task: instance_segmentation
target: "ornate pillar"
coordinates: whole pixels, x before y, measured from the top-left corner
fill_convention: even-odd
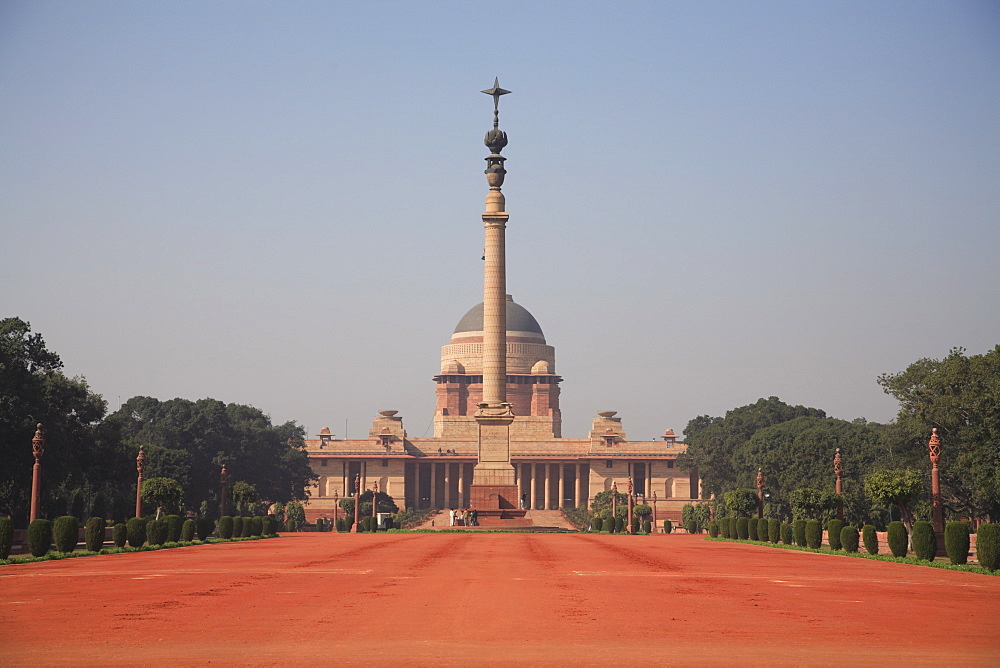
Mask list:
[[[360,514],[361,478],[360,473],[357,474],[355,479],[354,506],[354,523],[352,527],[352,532],[357,533],[360,520]]]
[[[135,517],[142,517],[142,504],[141,493],[143,481],[143,475],[145,467],[146,458],[143,446],[141,445],[136,459],[137,477],[136,503],[135,510]]]
[[[612,519],[614,520],[617,516],[617,494],[618,496],[617,482],[613,481],[611,490],[612,492]]]
[[[756,481],[758,489],[758,518],[763,518],[764,510],[764,501],[763,494],[764,480],[761,467],[759,468]]]
[[[377,497],[379,489],[378,480],[374,481],[373,490],[372,513],[372,518],[377,518]]]
[[[835,488],[839,504],[837,510],[837,518],[843,522],[844,514],[843,507],[842,474],[843,470],[842,459],[840,452],[840,448],[836,448],[834,460],[834,470],[836,478]]]
[[[339,492],[335,489],[333,494],[334,502],[334,527],[336,530],[336,524],[339,518]]]
[[[39,518],[40,510],[41,478],[41,465],[40,461],[44,451],[45,440],[43,427],[41,423],[37,423],[36,430],[32,440],[32,449],[35,462],[33,466],[32,483],[30,506],[29,524]]]
[[[626,523],[627,521],[627,532],[631,534],[635,533],[633,526],[632,519],[634,507],[634,489],[631,475],[628,479],[628,509]]]
[[[225,516],[227,508],[226,487],[229,480],[229,474],[224,463],[220,472],[220,485],[221,489],[220,512],[220,517]]]
[[[932,487],[933,523],[935,532],[943,535],[944,529],[943,515],[939,479],[939,462],[941,451],[941,445],[938,433],[937,428],[933,428],[929,443],[929,455],[932,465],[931,479]],[[944,541],[939,537],[939,547]]]
[[[657,503],[658,499],[655,491],[654,490],[652,495],[653,515],[653,533],[657,533],[658,520],[657,511]]]

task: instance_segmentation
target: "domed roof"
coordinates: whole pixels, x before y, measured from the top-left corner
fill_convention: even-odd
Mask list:
[[[544,336],[540,326],[534,316],[523,307],[513,301],[512,297],[508,294],[506,308],[507,332],[530,332]],[[467,332],[483,332],[483,316],[484,304],[481,302],[469,310],[462,318],[454,329],[454,333]]]

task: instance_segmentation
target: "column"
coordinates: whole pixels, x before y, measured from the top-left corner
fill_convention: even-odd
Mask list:
[[[529,464],[531,473],[530,482],[530,509],[535,509],[537,505],[537,484],[536,480],[537,476],[537,464],[533,463]]]
[[[646,463],[646,472],[645,483],[644,496],[647,500],[652,498],[652,461]]]
[[[582,489],[583,464],[578,464],[577,469],[574,500],[575,504],[575,507],[580,507],[581,503]]]
[[[429,464],[431,468],[430,485],[430,507],[434,508],[438,507],[437,500],[437,465],[434,461]]]
[[[342,460],[342,488],[340,494],[341,497],[344,498],[348,496],[347,477],[347,460]]]
[[[464,476],[465,462],[458,462],[457,493],[458,497],[457,504],[459,508],[465,508],[468,504],[464,497]]]
[[[562,509],[564,505],[565,493],[565,467],[563,463],[557,464],[559,476],[558,477],[558,508]]]
[[[361,465],[361,490],[362,492],[367,489],[367,460],[362,460]]]
[[[453,506],[450,487],[451,479],[451,462],[444,462],[443,465],[444,507],[449,508],[455,507]]]
[[[525,490],[524,479],[525,464],[515,464],[515,473],[518,490],[518,508],[520,508],[521,501],[524,497]]]
[[[551,502],[551,479],[552,477],[551,464],[544,464],[545,475],[544,488],[544,496],[543,509],[548,510]]]

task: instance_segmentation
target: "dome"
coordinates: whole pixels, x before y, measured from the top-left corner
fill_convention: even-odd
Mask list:
[[[539,324],[532,314],[512,300],[512,296],[508,295],[506,308],[507,332],[529,332],[544,336]],[[481,302],[469,310],[461,319],[455,328],[453,333],[470,332],[483,332],[483,316],[484,304]]]

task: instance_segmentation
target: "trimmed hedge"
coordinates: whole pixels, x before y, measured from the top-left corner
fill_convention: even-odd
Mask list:
[[[338,518],[335,523],[337,533],[338,532],[345,532],[345,523],[342,518]],[[596,523],[599,518],[594,518],[593,522]],[[592,527],[596,527],[600,525],[592,524]],[[594,528],[595,531],[599,531],[599,528]]]
[[[117,523],[113,526],[112,533],[112,539],[114,544],[117,548],[121,548],[125,547],[127,540],[127,526],[123,523]]]
[[[950,522],[946,524],[944,537],[945,543],[945,550],[952,564],[962,565],[967,563],[970,545],[970,526],[968,522]]]
[[[892,521],[887,528],[887,541],[891,554],[896,557],[905,557],[908,550],[908,534],[905,526],[899,521]]]
[[[105,538],[105,528],[106,524],[103,518],[94,516],[88,519],[85,525],[85,541],[87,550],[93,552],[97,552],[102,549]]]
[[[820,522],[816,520],[809,520],[806,524],[805,530],[806,546],[813,549],[820,549],[822,542],[822,528]]]
[[[781,523],[781,529],[780,527],[781,537],[781,542],[787,545],[791,545],[794,544],[794,532],[791,524],[785,523]]]
[[[53,537],[57,552],[70,553],[75,551],[78,542],[79,532],[79,523],[75,516],[61,516],[56,519],[53,525]]]
[[[277,520],[273,515],[269,515],[261,518],[262,522],[262,535],[275,535],[276,533]],[[332,524],[331,529],[332,531]]]
[[[133,517],[128,520],[126,524],[127,532],[127,541],[130,546],[136,548],[140,547],[146,543],[146,519],[138,517]]]
[[[6,517],[0,517],[0,559],[5,560],[9,557],[13,543],[13,523],[11,519]]]
[[[737,539],[742,540],[746,540],[749,536],[749,518],[741,517],[736,520]]]
[[[718,523],[714,521],[710,521],[708,524],[709,535],[714,538],[719,536],[719,527]]]
[[[758,526],[758,537],[761,542],[769,541],[769,520],[764,518],[760,518],[757,520]]]
[[[977,556],[980,566],[992,571],[1000,569],[1000,525],[993,523],[981,525],[977,531]]]
[[[642,532],[648,534],[652,533],[652,524],[650,519],[647,518],[642,521]],[[716,525],[716,535],[718,532],[718,528]]]
[[[259,537],[263,534],[263,517],[256,516],[250,519],[250,524],[251,528],[250,531],[251,535]]]
[[[768,538],[771,543],[778,543],[780,539],[781,522],[776,519],[768,519],[768,528],[767,532]]]
[[[926,521],[916,521],[913,526],[912,542],[917,558],[929,561],[933,561],[936,554],[936,537],[931,523]]]
[[[598,532],[602,530],[603,524],[603,519],[600,517],[593,517],[591,524],[592,530]],[[339,525],[337,530],[340,530]]]
[[[872,525],[864,525],[862,528],[862,537],[865,548],[869,555],[873,555],[878,554],[879,550],[878,538],[875,527]]]
[[[184,519],[177,515],[167,515],[163,520],[167,528],[167,537],[165,542],[176,542],[180,539],[184,521]]]
[[[730,538],[730,529],[731,521],[729,517],[724,517],[719,519],[720,535],[724,538]]]
[[[41,557],[48,553],[51,547],[53,538],[52,523],[46,519],[36,519],[28,526],[28,544],[31,555],[35,557]]]
[[[667,519],[669,520],[664,520],[663,526],[664,532],[669,535],[672,531],[673,527],[671,520]]]
[[[833,519],[828,522],[827,529],[829,550],[841,550],[841,543],[840,538],[841,530],[844,526],[844,521],[837,519]]]
[[[241,537],[243,534],[243,518],[240,516],[232,516],[232,533],[230,537]]]
[[[747,529],[748,539],[754,541],[759,541],[758,529],[759,525],[756,518],[749,518],[747,524]]]
[[[793,521],[793,531],[795,544],[801,546],[806,546],[806,529],[807,521],[803,519],[798,519]]]
[[[200,517],[196,523],[196,528],[198,539],[202,541],[206,540],[213,532],[215,528],[215,523],[210,517]]]
[[[242,537],[250,537],[252,534],[252,517],[243,517],[242,528]]]
[[[155,546],[160,545],[166,542],[167,534],[167,526],[165,521],[153,519],[146,524],[146,528],[147,544]]]
[[[220,539],[228,540],[233,537],[235,530],[235,518],[228,516],[221,516],[218,523],[217,534]]]
[[[180,536],[181,540],[185,542],[191,542],[195,539],[196,525],[195,519],[186,519],[183,523]]]
[[[842,528],[839,537],[842,549],[847,552],[851,553],[855,553],[858,551],[859,539],[859,533],[856,527],[848,525]]]

